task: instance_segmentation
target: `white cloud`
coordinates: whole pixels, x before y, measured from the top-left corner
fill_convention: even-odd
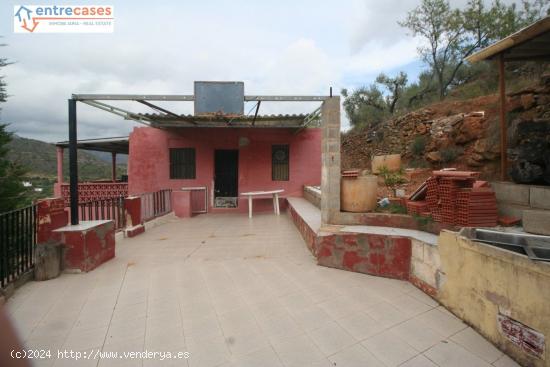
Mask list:
[[[373,75],[383,71],[390,70],[401,67],[417,60],[417,44],[419,43],[414,40],[402,40],[386,46],[378,42],[371,42],[367,45],[358,53],[349,58],[347,65],[347,71],[354,73],[361,73],[369,75]]]
[[[51,141],[64,140],[67,136],[67,100],[72,93],[107,93],[192,94],[194,80],[243,80],[247,94],[327,94],[331,85],[336,94],[346,84],[369,84],[380,71],[391,73],[413,62],[416,57],[416,44],[396,22],[421,0],[349,0],[335,3],[312,1],[297,2],[282,0],[275,2],[186,2],[168,1],[158,4],[143,0],[126,1],[114,0],[116,18],[115,33],[99,35],[12,34],[12,7],[17,0],[7,0],[0,7],[0,32],[8,46],[0,48],[2,55],[18,62],[4,69],[10,98],[2,107],[2,121],[11,122],[14,130],[22,135]],[[79,138],[126,135],[134,124],[111,115],[82,105],[79,109]],[[279,103],[264,103],[261,113],[293,113],[310,111],[319,104]],[[177,113],[192,113],[192,104],[165,103]],[[144,111],[148,108],[134,103],[132,109]],[[81,0],[83,4],[93,0]]]

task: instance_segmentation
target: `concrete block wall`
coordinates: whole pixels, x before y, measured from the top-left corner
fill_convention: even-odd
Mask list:
[[[412,238],[411,273],[410,281],[425,292],[433,297],[437,296],[437,290],[439,289],[441,276],[440,277],[441,262],[438,245],[435,245],[426,243]]]
[[[510,182],[493,182],[491,184],[495,192],[500,215],[513,216],[522,219],[524,229],[531,233],[545,235],[550,235],[550,186],[523,185]]]
[[[322,154],[321,185],[321,219],[323,224],[327,224],[334,223],[340,210],[340,179],[341,175],[340,168],[341,164],[340,159],[340,97],[332,97],[325,100],[321,107],[322,141],[322,146],[321,150]]]

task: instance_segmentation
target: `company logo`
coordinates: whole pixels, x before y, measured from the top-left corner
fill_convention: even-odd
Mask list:
[[[114,28],[114,7],[110,5],[72,5],[68,6],[58,5],[14,5],[14,33],[112,33]]]

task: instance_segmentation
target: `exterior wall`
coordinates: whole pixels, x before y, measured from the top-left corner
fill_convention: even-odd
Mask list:
[[[412,239],[411,242],[412,248],[410,281],[416,286],[432,297],[436,297],[440,281],[440,271],[441,263],[439,251],[439,247],[437,246],[414,239]]]
[[[247,212],[246,198],[239,198],[238,209],[212,209],[212,195],[214,168],[214,149],[239,149],[238,186],[239,192],[278,189],[285,189],[283,196],[302,196],[303,185],[319,185],[321,180],[321,129],[305,129],[296,135],[291,129],[276,129],[216,128],[192,128],[169,131],[146,127],[134,128],[129,138],[130,150],[128,163],[129,185],[129,194],[133,195],[170,188],[176,190],[186,187],[199,186],[207,186],[209,193],[209,210],[218,211],[234,211]],[[193,146],[196,150],[196,179],[190,180],[177,179],[172,181],[169,177],[169,148],[182,148]],[[273,144],[290,144],[290,181],[271,181],[271,150]],[[272,200],[254,200],[254,211],[273,210]],[[239,145],[244,139],[248,139],[248,144]]]
[[[103,221],[84,221],[80,224],[75,226],[65,226],[55,231],[61,233],[61,241],[65,246],[63,266],[66,270],[88,272],[94,269],[103,263],[115,257],[115,229],[114,222],[109,220]]]
[[[192,217],[191,196],[191,191],[173,191],[171,196],[172,202],[172,207],[174,214],[178,217],[183,218]]]
[[[403,237],[365,234],[359,233],[339,233],[330,235],[317,236],[316,249],[317,261],[319,265],[374,275],[405,280],[409,280],[411,252],[411,239]]]
[[[522,365],[529,366],[550,366],[550,264],[529,260],[527,257],[494,247],[471,241],[456,233],[444,231],[440,234],[439,245],[443,275],[437,299],[459,317],[464,320]],[[524,325],[516,329],[519,330],[526,326],[543,334],[546,338],[544,360],[531,356],[504,336],[499,329],[498,314],[510,317]],[[531,339],[529,345],[536,345]]]
[[[294,208],[292,205],[290,205],[288,210],[291,217],[311,253],[315,256],[316,252],[315,245],[316,247],[317,234],[300,215]]]

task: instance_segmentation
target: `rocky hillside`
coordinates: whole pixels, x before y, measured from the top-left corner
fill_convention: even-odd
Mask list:
[[[408,167],[456,167],[462,169],[473,169],[481,171],[484,177],[489,179],[499,177],[500,133],[498,116],[499,106],[497,95],[490,95],[461,101],[445,101],[392,119],[374,129],[367,130],[351,131],[342,135],[342,165],[344,169],[355,168],[369,168],[371,156],[379,154],[400,153]],[[508,96],[508,140],[513,151],[511,168],[527,164],[529,173],[523,167],[524,182],[541,182],[544,171],[550,173],[550,162],[544,162],[543,157],[550,157],[550,75],[541,79],[540,85],[529,87]],[[527,144],[536,147],[526,152],[521,147]]]

